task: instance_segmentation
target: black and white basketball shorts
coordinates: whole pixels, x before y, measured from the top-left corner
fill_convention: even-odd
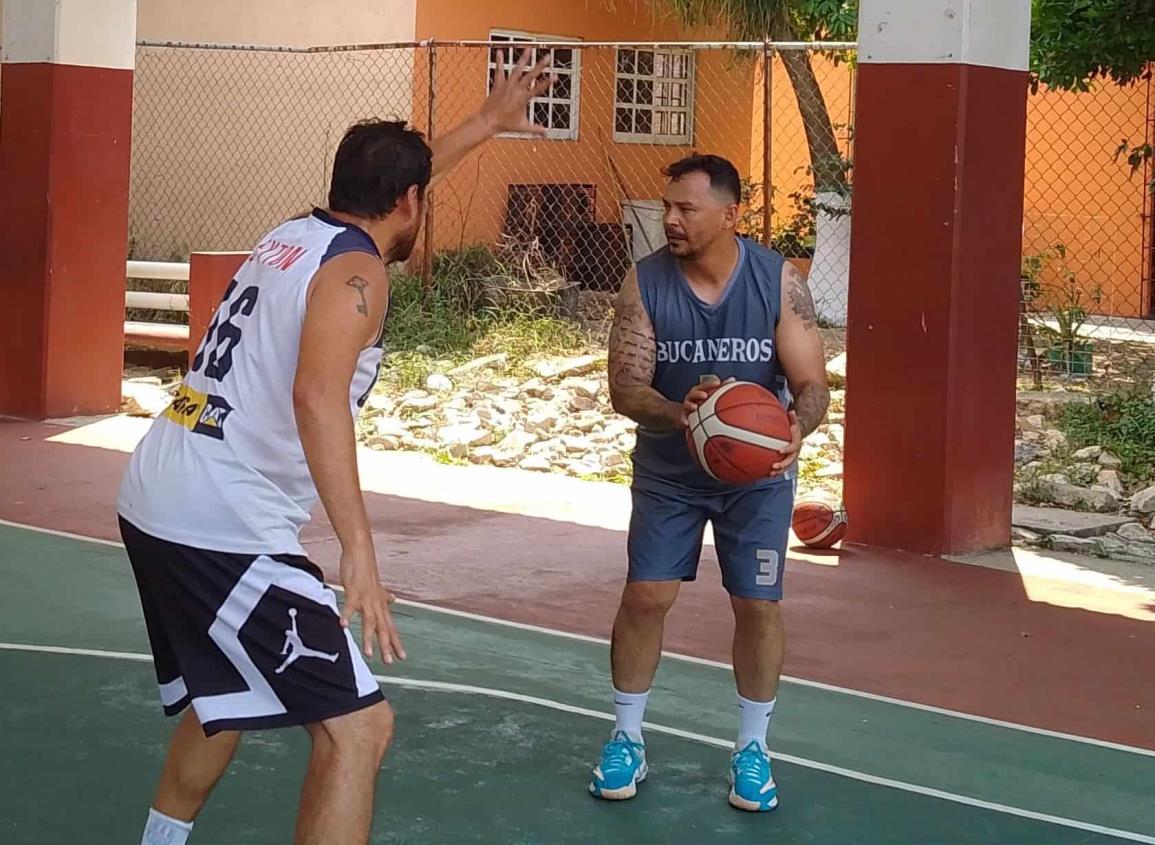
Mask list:
[[[207,736],[223,730],[252,730],[314,723],[352,712],[383,700],[383,696],[351,634],[341,626],[335,593],[323,583],[321,571],[303,556],[228,554],[176,544],[148,535],[121,518],[120,529],[138,586],[165,714],[172,716],[191,704]]]

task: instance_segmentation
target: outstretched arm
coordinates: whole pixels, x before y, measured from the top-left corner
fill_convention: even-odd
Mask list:
[[[548,55],[529,68],[530,51],[526,50],[507,74],[504,54],[499,54],[496,76],[489,96],[478,112],[444,135],[435,138],[430,145],[433,152],[431,186],[447,174],[470,152],[500,132],[515,132],[542,135],[547,131],[528,119],[528,106],[531,99],[544,93],[553,82],[553,78],[545,73],[550,61]]]

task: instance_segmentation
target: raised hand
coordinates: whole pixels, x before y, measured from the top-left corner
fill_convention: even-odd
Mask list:
[[[530,52],[527,48],[512,68],[506,73],[506,55],[504,51],[498,51],[496,74],[489,96],[481,108],[481,116],[489,123],[494,133],[525,133],[544,135],[547,129],[532,122],[527,114],[530,100],[543,94],[553,84],[554,76],[545,74],[551,58],[547,55],[540,59],[533,67],[529,67]]]

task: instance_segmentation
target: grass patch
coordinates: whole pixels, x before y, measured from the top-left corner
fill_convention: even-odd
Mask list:
[[[1155,463],[1155,405],[1149,393],[1140,388],[1128,387],[1099,397],[1095,402],[1068,405],[1063,409],[1058,421],[1059,428],[1065,433],[1074,449],[1097,444],[1120,458],[1122,473],[1139,482],[1146,482],[1152,478],[1152,468]]]
[[[503,352],[508,355],[511,375],[522,376],[530,375],[525,365],[528,360],[538,357],[555,355],[560,356],[579,354],[589,348],[589,339],[583,330],[575,323],[556,319],[525,317],[514,314],[497,314],[481,331],[470,349],[475,357]]]
[[[1016,469],[1015,479],[1018,484],[1018,501],[1030,505],[1042,505],[1053,504],[1051,485],[1049,481],[1043,480],[1053,476],[1063,476],[1073,485],[1083,487],[1093,486],[1096,482],[1099,469],[1097,465],[1086,466],[1075,460],[1072,447],[1068,446],[1034,462],[1035,465]]]
[[[1048,486],[1041,480],[1039,472],[1033,469],[1022,474],[1018,491],[1018,500],[1027,505],[1037,506],[1049,504],[1050,500]]]
[[[438,255],[434,263],[433,286],[425,292],[418,276],[397,273],[393,278],[391,308],[384,341],[388,362],[381,375],[384,389],[409,389],[423,386],[427,377],[447,363],[456,364],[499,352],[508,354],[508,374],[521,377],[528,375],[527,362],[535,357],[577,355],[589,348],[591,340],[578,323],[487,305],[483,279],[502,270],[496,259],[488,248],[476,247]]]

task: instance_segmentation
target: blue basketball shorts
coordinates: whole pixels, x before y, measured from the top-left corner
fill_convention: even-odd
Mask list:
[[[784,568],[794,501],[795,482],[784,480],[773,484],[714,494],[703,494],[671,489],[632,489],[633,507],[628,537],[629,581],[696,580],[706,523],[711,522],[724,585],[731,596],[777,601],[782,598]]]

